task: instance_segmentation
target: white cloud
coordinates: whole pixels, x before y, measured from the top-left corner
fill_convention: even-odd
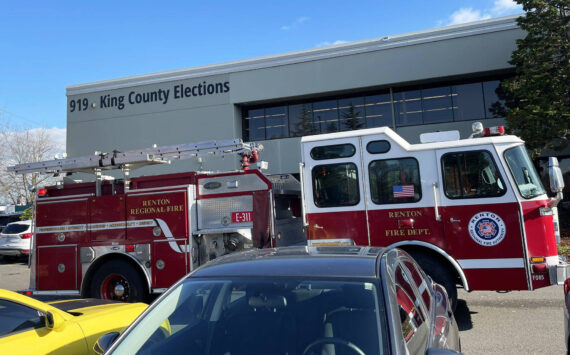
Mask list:
[[[437,21],[438,26],[445,25],[452,25],[465,23],[488,19],[495,17],[510,15],[523,12],[522,7],[512,0],[495,0],[492,8],[489,8],[482,10],[471,8],[462,8],[452,13],[447,21]]]
[[[281,30],[287,31],[292,29],[309,20],[310,18],[306,16],[302,16],[302,17],[297,18],[294,22],[288,25],[283,25],[281,28]]]
[[[459,24],[477,21],[491,18],[490,14],[483,14],[478,10],[470,8],[461,8],[453,13],[450,17],[449,23],[447,24],[452,25]]]
[[[339,40],[337,40],[333,42],[325,41],[320,43],[316,45],[317,49],[319,47],[321,47],[336,45],[346,43],[349,41]]]
[[[522,5],[517,4],[515,1],[511,0],[495,0],[494,2],[494,6],[491,11],[493,14],[498,15],[512,14],[513,13],[522,12]]]

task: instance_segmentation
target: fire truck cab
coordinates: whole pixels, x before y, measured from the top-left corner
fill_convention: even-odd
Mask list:
[[[304,217],[309,245],[353,244],[358,245],[399,247],[409,252],[435,281],[445,286],[452,300],[457,298],[456,283],[466,290],[533,290],[563,281],[569,273],[568,265],[558,257],[556,236],[556,204],[561,198],[562,175],[553,160],[552,177],[557,183],[557,198],[549,199],[521,140],[515,136],[503,135],[504,128],[483,129],[481,123],[475,123],[473,136],[461,140],[458,131],[422,134],[420,144],[410,144],[392,130],[386,127],[303,137],[301,175],[303,189]]]

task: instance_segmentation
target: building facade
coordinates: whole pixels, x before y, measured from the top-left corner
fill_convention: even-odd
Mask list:
[[[502,103],[497,93],[500,81],[515,72],[508,62],[518,39],[524,36],[514,16],[419,32],[234,62],[71,86],[67,88],[67,152],[69,157],[89,155],[96,151],[126,150],[160,145],[239,138],[262,143],[265,147],[261,158],[269,163],[268,173],[297,173],[300,160],[300,136],[388,125],[411,143],[419,143],[419,133],[459,129],[462,138],[469,136],[473,121],[482,121],[486,127],[504,123]],[[169,171],[234,169],[239,167],[237,159],[207,159],[179,162],[168,167]],[[151,174],[155,168],[144,168],[136,174]]]

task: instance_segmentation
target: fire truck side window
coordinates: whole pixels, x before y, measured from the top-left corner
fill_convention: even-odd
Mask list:
[[[358,204],[360,199],[359,192],[357,166],[353,163],[341,163],[337,164],[317,165],[312,170],[312,175],[314,202],[317,207],[331,207],[352,206]]]
[[[350,144],[340,144],[336,145],[321,146],[312,148],[310,154],[312,159],[317,160],[333,159],[350,157],[354,155],[356,151],[354,145]]]
[[[376,204],[411,203],[418,202],[421,198],[421,187],[419,170],[419,166],[417,160],[413,158],[403,158],[399,159],[376,160],[369,163],[370,187],[372,201]]]
[[[445,195],[450,199],[468,198],[495,197],[503,195],[506,191],[505,185],[491,156],[488,151],[471,151],[465,152],[449,153],[442,156],[442,165]]]

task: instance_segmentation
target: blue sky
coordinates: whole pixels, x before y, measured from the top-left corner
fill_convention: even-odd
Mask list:
[[[319,47],[339,43],[369,39],[520,13],[521,9],[512,0],[358,1],[296,1],[142,1],[41,1],[3,0],[0,4],[0,120],[25,128],[59,128],[63,133],[66,126],[66,103],[65,88],[71,85],[257,57]]]

